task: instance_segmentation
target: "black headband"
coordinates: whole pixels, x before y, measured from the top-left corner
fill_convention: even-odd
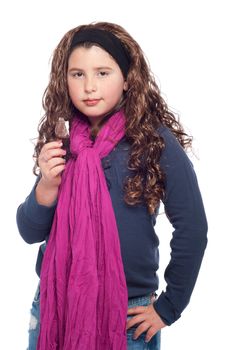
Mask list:
[[[123,73],[124,77],[126,77],[129,70],[130,64],[130,58],[128,53],[121,41],[113,34],[110,32],[105,30],[99,29],[89,28],[91,29],[82,29],[74,34],[70,47],[70,52],[79,44],[86,42],[90,42],[99,44],[102,47],[113,57],[118,64],[120,68]]]

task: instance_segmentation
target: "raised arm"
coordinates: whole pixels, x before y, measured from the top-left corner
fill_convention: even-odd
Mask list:
[[[39,157],[40,176],[38,178],[30,194],[22,204],[18,208],[16,218],[19,231],[24,240],[28,243],[34,243],[43,241],[49,234],[51,227],[56,206],[56,201],[58,193],[58,189],[61,181],[61,174],[65,167],[65,159],[62,157],[65,155],[66,151],[62,149],[62,142],[57,141],[46,143],[41,150]]]

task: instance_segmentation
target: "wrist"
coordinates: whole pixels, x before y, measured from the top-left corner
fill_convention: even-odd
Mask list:
[[[38,203],[38,204],[46,206],[52,206],[55,201],[56,201],[58,193],[58,190],[59,186],[55,185],[56,186],[47,183],[43,178],[41,178],[36,187],[35,192],[35,196]]]

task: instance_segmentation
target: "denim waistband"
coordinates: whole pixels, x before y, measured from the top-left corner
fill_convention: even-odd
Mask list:
[[[157,296],[157,293],[156,292],[152,292],[148,294],[143,296],[133,297],[129,298],[128,301],[128,306],[130,306],[137,305],[135,306],[145,303],[150,303],[152,298]]]

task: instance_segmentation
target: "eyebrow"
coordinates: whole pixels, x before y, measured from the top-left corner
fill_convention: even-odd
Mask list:
[[[113,70],[111,67],[103,66],[98,66],[100,67],[95,67],[94,70],[98,70],[102,69]],[[76,71],[83,71],[85,70],[77,67],[73,67],[68,70],[69,72]]]

